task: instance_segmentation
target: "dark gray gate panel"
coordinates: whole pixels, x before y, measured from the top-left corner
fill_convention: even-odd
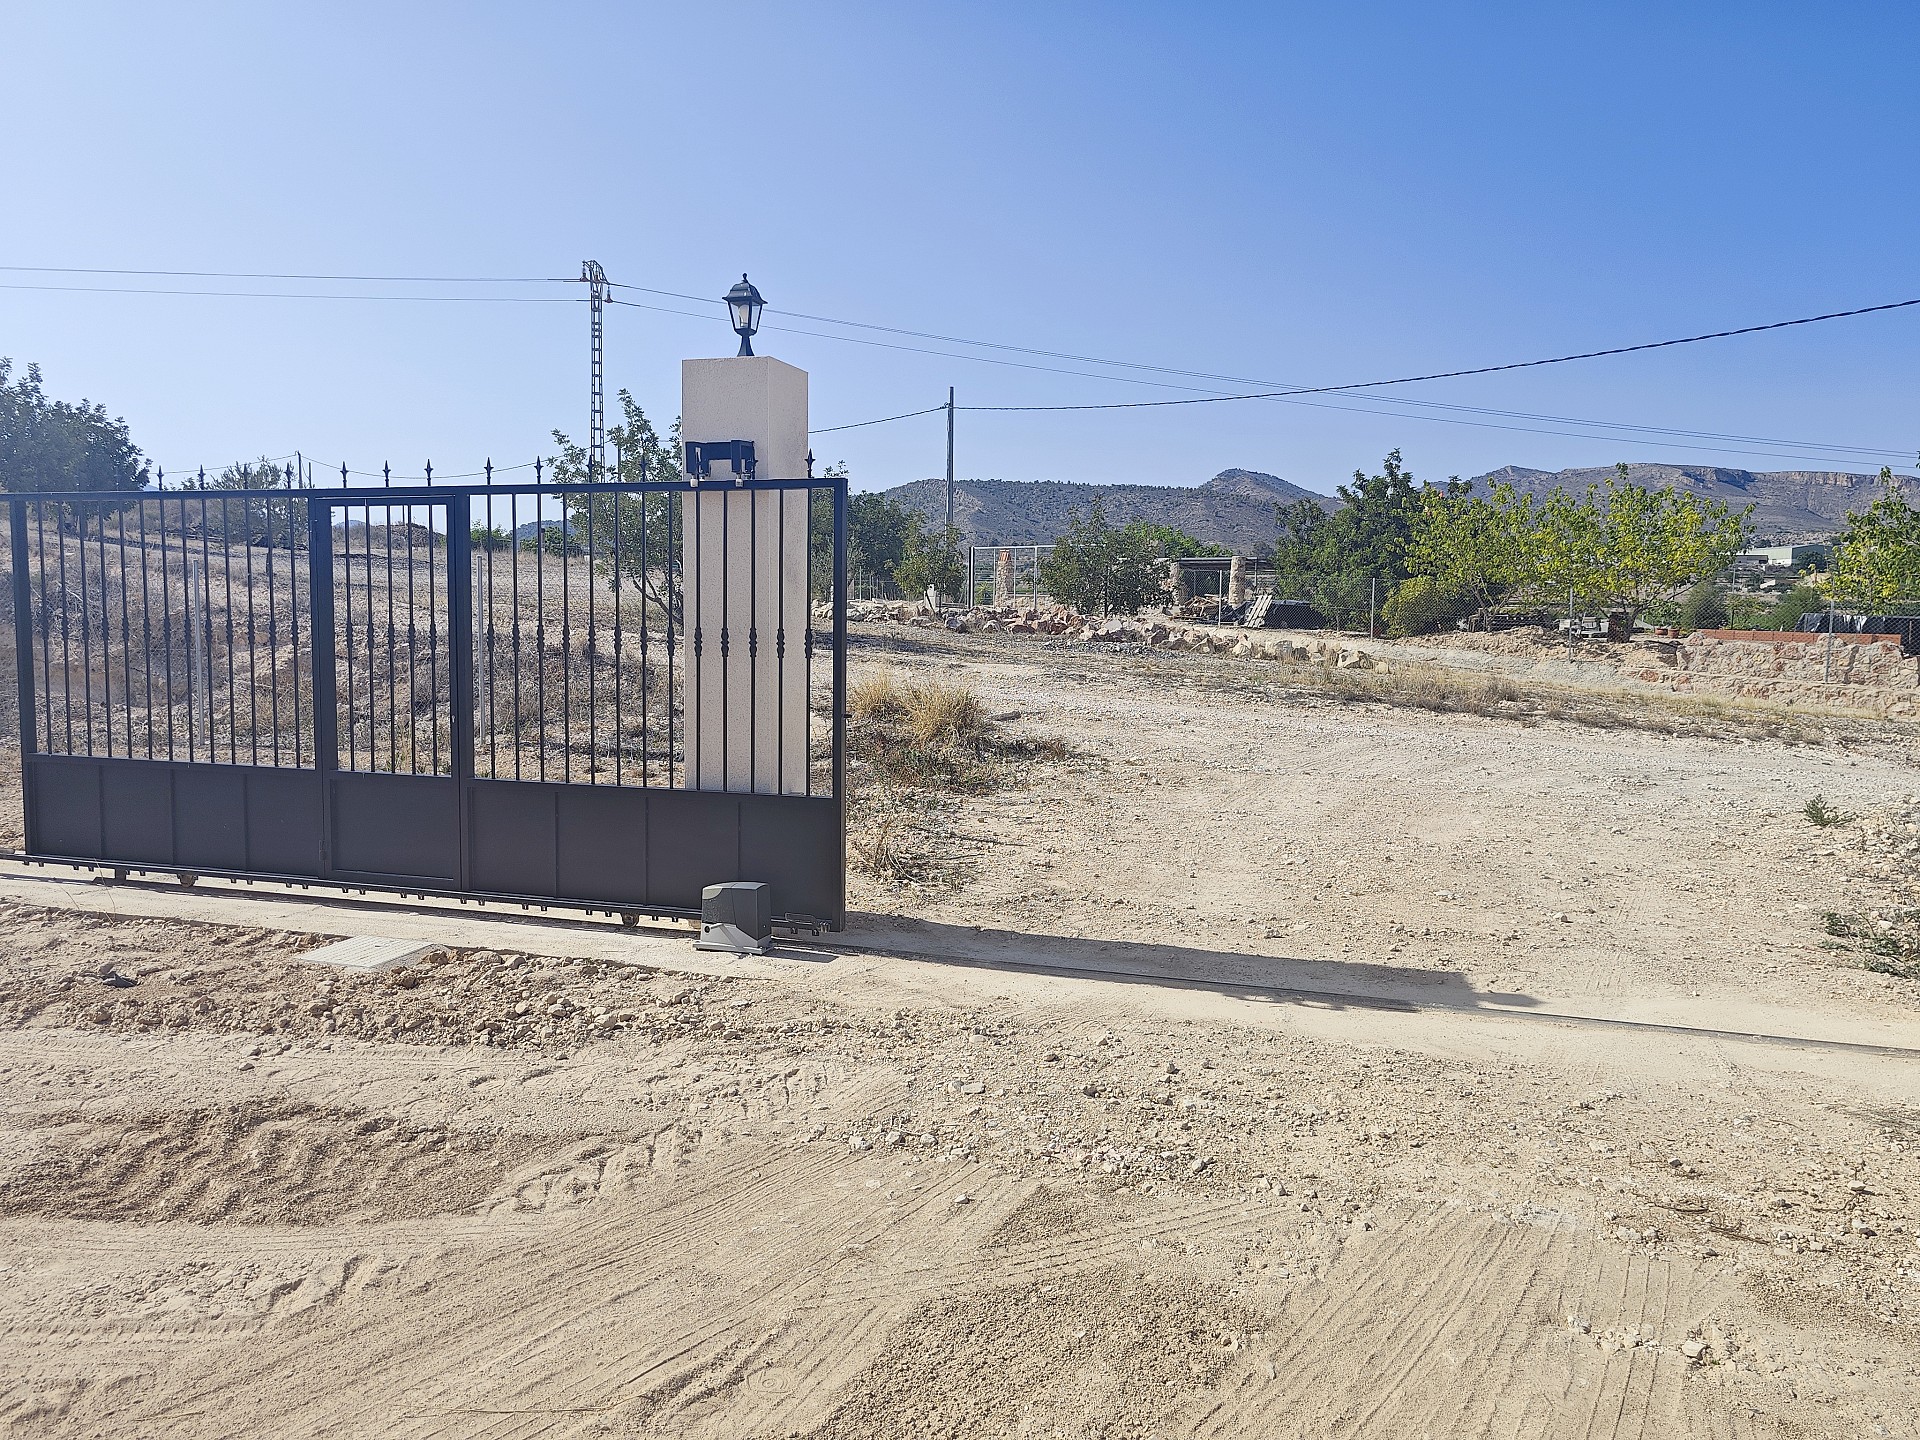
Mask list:
[[[334,847],[331,873],[341,878],[366,880],[370,883],[428,882],[444,888],[457,884],[459,866],[458,783],[448,777],[336,773],[330,776]]]
[[[100,858],[103,854],[101,826],[101,796],[99,767],[85,761],[29,756],[26,765],[30,843],[33,853],[72,858]]]
[[[167,868],[320,877],[320,777],[310,771],[197,763],[32,755],[26,768],[34,794],[34,853]]]
[[[556,786],[527,783],[479,781],[468,786],[469,804],[471,888],[493,894],[557,897]]]
[[[751,795],[740,798],[740,878],[769,883],[774,913],[837,919],[844,903],[841,897],[842,854],[840,808],[837,801],[819,797]]]
[[[239,871],[250,869],[247,842],[246,779],[236,767],[206,766],[171,766],[173,787],[170,840],[173,860],[184,868]],[[110,837],[114,820],[114,777],[108,777],[108,821]]]
[[[131,762],[100,766],[102,834],[101,856],[107,858],[167,864],[174,860],[172,766]]]
[[[582,898],[646,904],[662,904],[647,891],[647,858],[650,847],[650,812],[659,793],[645,790],[562,786],[556,798],[558,823],[557,848],[560,873],[565,876],[569,894]]]
[[[748,878],[739,872],[738,797],[707,792],[683,791],[651,791],[648,818],[648,892],[652,903],[670,908],[699,911],[703,887]],[[781,909],[776,895],[775,910]]]
[[[322,778],[313,772],[262,768],[244,771],[248,869],[271,874],[320,877],[323,873],[321,860]]]

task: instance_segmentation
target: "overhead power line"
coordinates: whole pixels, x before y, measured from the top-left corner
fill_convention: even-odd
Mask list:
[[[416,276],[345,275],[262,272],[228,272],[193,270],[166,270],[0,265],[0,272],[18,273],[232,279],[284,280],[374,283],[437,283],[460,284],[579,283],[578,277]]]
[[[346,294],[332,292],[224,291],[131,287],[42,285],[0,282],[0,290],[67,293],[132,294],[218,298],[381,301],[566,304],[585,303],[585,297],[565,296]]]
[[[1905,308],[1920,305],[1920,298],[1860,308],[1670,339],[1538,359],[1384,379],[1243,394],[1197,397],[1186,399],[1095,404],[1029,406],[969,406],[962,409],[1012,411],[1051,411],[1157,407],[1340,392],[1496,373],[1653,350]]]
[[[1633,432],[1642,435],[1736,442],[1742,449],[1668,441],[1677,448],[1751,454],[1813,450],[1868,459],[1907,455],[1911,447],[1882,447],[1795,441],[1476,407],[1407,397],[1355,393],[1434,380],[1484,375],[1660,349],[1920,306],[1920,298],[1675,338],[1516,362],[1333,385],[1278,384],[1207,372],[1059,352],[767,307],[775,312],[830,325],[1145,373],[1241,384],[1265,384],[1270,388],[1240,393],[1206,392],[1176,399],[1049,405],[976,405],[958,408],[981,412],[1062,412],[1152,408],[1260,399],[1305,404],[1304,396],[1342,394],[1366,402]],[[572,284],[578,277],[530,276],[391,276],[70,267],[0,266],[0,272],[366,283],[497,284]],[[572,296],[413,295],[216,290],[0,283],[0,289],[109,294],[151,294],[219,298],[313,299],[474,303],[577,303]],[[810,337],[1090,379],[1190,390],[1201,387],[964,354],[774,324],[763,328]],[[1592,440],[1617,437],[1413,414],[1406,417]],[[612,287],[710,306],[712,298],[613,281]],[[946,408],[935,408],[830,427],[810,433],[830,433],[911,418]],[[616,304],[702,320],[708,316],[631,300],[612,300]]]
[[[917,411],[865,421],[810,430],[808,434],[824,434],[881,424],[941,412],[949,408],[944,404]]]

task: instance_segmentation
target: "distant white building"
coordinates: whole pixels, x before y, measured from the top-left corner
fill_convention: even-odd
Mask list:
[[[1809,565],[1825,565],[1830,547],[1824,543],[1800,543],[1760,547],[1741,553],[1736,560],[1737,566],[1744,569],[1779,568],[1798,570]]]

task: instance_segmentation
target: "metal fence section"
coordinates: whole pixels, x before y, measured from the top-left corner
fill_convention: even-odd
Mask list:
[[[32,858],[510,898],[663,914],[697,911],[701,886],[739,878],[769,881],[778,913],[841,924],[844,914],[845,484],[839,480],[764,480],[703,485],[662,483],[9,496],[27,853]],[[739,542],[698,550],[700,525],[718,521]],[[745,765],[701,761],[741,744]]]
[[[305,498],[295,495],[252,498],[195,495],[124,499],[111,504],[77,500],[16,502],[12,510],[16,618],[33,642],[19,651],[40,702],[31,719],[32,749],[45,754],[300,766],[312,761],[311,644],[304,566]]]
[[[966,580],[963,598],[966,603],[1001,605],[1030,600],[1036,603],[1045,598],[1040,566],[1055,547],[1052,543],[1007,545],[969,545],[966,564]]]

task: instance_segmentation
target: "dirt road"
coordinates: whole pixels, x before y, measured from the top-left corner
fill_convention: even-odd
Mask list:
[[[494,931],[444,920],[454,948],[390,977],[337,975],[299,961],[325,914],[0,876],[0,1266],[0,1414],[18,1435],[1275,1436],[1891,1436],[1920,1434],[1920,1012],[1914,987],[1824,945],[1823,912],[1870,904],[1886,888],[1848,827],[1817,831],[1797,818],[1812,793],[1865,812],[1914,787],[1909,754],[1883,738],[1800,747],[1338,703],[1224,659],[1120,656],[894,633],[866,637],[860,660],[968,674],[1009,722],[1071,739],[1076,757],[938,816],[939,885],[860,888],[849,942],[693,974],[679,937],[632,938],[630,963],[522,957]],[[520,950],[600,956],[609,934],[531,927]]]

